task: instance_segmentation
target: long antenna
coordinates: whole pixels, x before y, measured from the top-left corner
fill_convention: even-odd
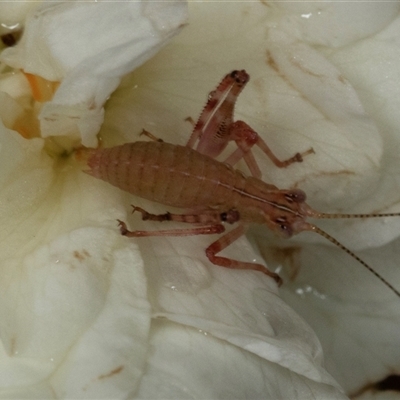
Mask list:
[[[365,262],[360,258],[356,255],[353,252],[327,233],[321,229],[314,225],[308,224],[310,230],[314,231],[328,240],[343,250],[356,260],[373,274],[384,284],[396,294],[400,299],[400,292],[394,287],[383,277]],[[387,216],[396,216],[400,215],[400,214],[377,214],[367,215],[372,217]],[[360,214],[350,215],[348,218],[354,217],[358,218],[363,218],[365,214]],[[346,214],[321,214],[324,215],[342,215],[341,219],[342,218],[347,218]]]
[[[326,219],[353,218],[362,218],[366,219],[368,218],[387,217],[395,217],[400,216],[400,213],[388,213],[366,214],[352,214],[330,213],[324,213],[316,212],[315,217],[314,215],[311,217],[321,219]]]

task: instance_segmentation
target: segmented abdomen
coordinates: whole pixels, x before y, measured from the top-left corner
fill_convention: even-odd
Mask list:
[[[186,208],[201,208],[226,205],[230,208],[235,207],[239,199],[232,188],[243,189],[246,185],[246,179],[239,173],[230,167],[189,148],[161,142],[134,142],[106,149],[93,150],[89,156],[88,163],[90,170],[86,172],[111,184],[121,189],[146,199],[175,207]]]

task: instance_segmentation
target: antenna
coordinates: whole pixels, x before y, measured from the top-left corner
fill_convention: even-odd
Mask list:
[[[384,213],[362,214],[352,214],[330,213],[324,213],[316,212],[316,214],[311,216],[314,218],[323,219],[337,219],[342,218],[346,219],[357,218],[364,219],[368,218],[389,217],[395,217],[400,216],[400,212],[396,213]]]
[[[394,287],[383,277],[365,262],[359,257],[333,237],[321,229],[314,225],[308,224],[309,229],[317,233],[325,238],[343,250],[371,272],[373,274],[384,284],[393,292],[400,298],[400,292]],[[320,218],[362,218],[371,217],[394,216],[399,216],[400,214],[396,213],[392,214],[337,214],[326,214],[322,213]]]

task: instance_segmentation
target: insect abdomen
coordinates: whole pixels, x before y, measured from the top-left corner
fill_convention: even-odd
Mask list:
[[[220,205],[226,203],[232,204],[232,186],[244,186],[245,178],[231,168],[197,152],[188,148],[161,142],[134,142],[106,149],[93,150],[89,156],[88,163],[90,170],[86,172],[123,190],[146,199],[175,207],[190,208]]]

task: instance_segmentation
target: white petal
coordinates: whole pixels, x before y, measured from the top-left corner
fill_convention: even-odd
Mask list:
[[[295,263],[300,267],[294,280],[287,279],[282,291],[283,298],[310,322],[321,341],[327,358],[326,363],[327,368],[342,384],[348,393],[355,392],[368,383],[377,382],[396,371],[400,355],[398,343],[398,326],[400,322],[399,299],[373,275],[355,261],[351,261],[346,254],[338,249],[323,248],[313,245],[303,245]],[[378,249],[357,253],[371,265],[391,283],[396,286],[400,279],[398,266],[399,250],[399,239],[391,244]],[[354,365],[360,366],[355,370]]]
[[[40,1],[36,2],[26,1],[27,2],[19,1],[9,1],[5,2],[0,2],[0,8],[1,22],[0,33],[6,33],[10,30],[18,29],[22,27],[29,12],[40,4]]]
[[[31,93],[28,83],[26,79],[21,72],[12,72],[14,73],[2,74],[0,80],[0,92],[7,93],[10,97],[14,98],[18,98],[24,96],[30,97]],[[7,117],[7,113],[5,113],[4,117]],[[4,123],[4,119],[2,115],[2,119]]]
[[[282,2],[276,3],[276,6],[289,12],[280,22],[280,26],[292,30],[296,30],[298,38],[314,45],[323,45],[331,47],[339,47],[344,46],[377,33],[393,20],[400,9],[400,5],[396,2],[388,3],[380,0],[372,2],[343,2],[335,1],[327,3],[316,3],[304,1],[290,2]]]
[[[113,252],[107,252],[107,242],[112,242],[109,235],[102,237],[102,233],[93,229],[92,233],[87,231],[75,232],[82,248],[88,238],[97,247],[93,252],[94,256],[105,259],[105,263],[97,262],[93,264],[95,268],[94,273],[99,276],[99,270],[103,269],[106,278],[102,283],[107,286],[106,297],[101,300],[102,310],[86,320],[86,324],[91,320],[89,327],[69,350],[68,355],[51,379],[51,384],[60,398],[82,398],[86,397],[101,398],[123,398],[137,387],[141,378],[148,349],[147,342],[150,325],[150,308],[147,299],[146,280],[144,274],[142,261],[134,251],[135,247],[131,242],[130,247],[117,232],[113,232],[113,237],[120,241]],[[90,255],[90,249],[86,248]]]
[[[18,386],[38,385],[42,381],[49,382],[42,390],[52,389],[60,397],[79,397],[89,395],[98,398],[123,397],[135,388],[142,373],[146,351],[146,343],[150,321],[149,307],[146,297],[146,283],[140,258],[135,252],[135,246],[127,247],[125,242],[119,234],[106,229],[92,228],[82,228],[59,237],[25,257],[20,265],[16,260],[3,263],[3,300],[1,310],[3,324],[7,322],[8,329],[3,331],[2,340],[6,347],[7,357],[3,357],[3,388],[8,387],[4,393],[12,393],[12,388],[20,393]],[[7,277],[5,270],[11,266],[15,269],[13,276]]]
[[[271,29],[268,46],[268,52],[274,67],[287,83],[295,88],[301,96],[293,105],[300,109],[295,111],[297,117],[298,128],[303,135],[307,135],[316,153],[307,157],[304,162],[307,168],[307,175],[299,178],[308,182],[303,183],[304,190],[311,186],[310,194],[314,203],[320,198],[329,204],[335,202],[338,209],[344,202],[347,207],[360,198],[364,198],[369,191],[371,185],[377,184],[378,176],[375,171],[379,165],[382,153],[382,138],[374,122],[364,109],[355,90],[336,67],[319,52],[281,31]],[[289,173],[298,166],[293,165],[284,172]],[[301,110],[309,111],[304,115],[299,115]],[[285,94],[288,95],[291,91],[288,87]],[[349,193],[349,186],[353,186],[353,191]],[[360,148],[361,140],[364,146]]]
[[[21,68],[26,72],[38,75],[52,81],[63,81],[52,101],[44,105],[40,115],[42,137],[70,135],[81,138],[83,146],[95,146],[97,142],[96,135],[103,120],[103,104],[118,85],[122,76],[142,64],[153,55],[174,35],[178,32],[187,19],[185,2],[164,3],[158,7],[150,6],[145,2],[77,3],[46,3],[33,13],[28,21],[23,38],[18,45],[3,52],[2,60],[15,68]]]
[[[43,139],[27,140],[1,126],[0,222],[3,227],[0,244],[1,292],[0,312],[2,324],[1,334],[2,370],[0,397],[13,398],[29,397],[34,392],[38,398],[48,398],[50,393],[68,397],[76,397],[88,392],[94,397],[125,396],[137,386],[144,364],[150,318],[150,311],[146,290],[147,286],[141,258],[135,245],[121,236],[116,228],[115,217],[123,218],[125,214],[116,191],[101,192],[96,182],[81,172],[81,166],[69,161],[62,162],[58,166],[42,151]]]
[[[309,398],[344,399],[345,397],[338,389],[329,385],[320,384],[260,358],[237,347],[231,345],[207,332],[160,320],[155,322],[152,327],[152,336],[151,343],[154,349],[148,362],[146,373],[142,381],[137,394],[137,399],[163,399],[167,398],[182,399],[200,399],[211,398],[216,399],[271,398],[300,399]]]

